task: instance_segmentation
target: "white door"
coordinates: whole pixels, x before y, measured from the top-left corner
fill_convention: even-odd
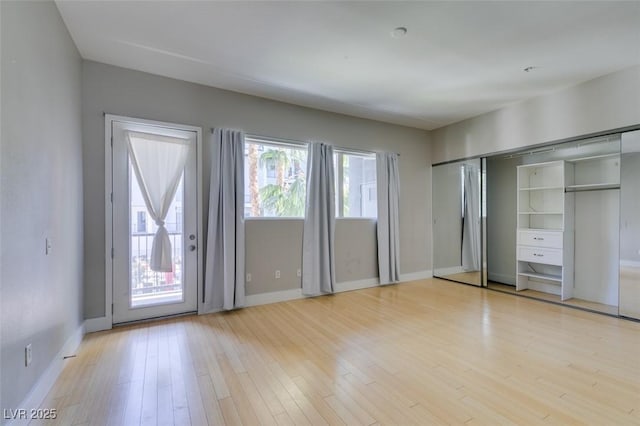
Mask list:
[[[181,129],[177,126],[111,119],[112,145],[112,234],[113,320],[114,324],[197,311],[197,265],[198,257],[197,224],[197,132],[189,128]],[[163,137],[179,138],[186,141],[188,148],[185,164],[174,196],[170,203],[164,222],[171,243],[170,258],[170,271],[158,272],[153,270],[151,263],[151,251],[158,226],[150,214],[129,154],[127,136],[129,130],[159,137],[157,142],[151,137],[150,151],[154,149],[153,144],[158,143],[158,148],[162,150]],[[164,173],[164,168],[158,168],[155,173]]]

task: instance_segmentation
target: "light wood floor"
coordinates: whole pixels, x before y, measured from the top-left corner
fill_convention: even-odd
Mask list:
[[[134,425],[307,424],[455,424],[480,425],[517,424],[522,425],[553,424],[640,425],[640,323],[596,314],[435,279],[250,308],[227,313],[179,318],[86,335],[76,358],[70,360],[42,407],[59,409],[58,425]]]

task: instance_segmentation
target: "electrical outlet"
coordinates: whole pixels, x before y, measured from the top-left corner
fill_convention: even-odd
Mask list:
[[[275,277],[276,279],[280,279],[281,275],[280,270],[276,270],[275,273]]]
[[[301,277],[301,269],[297,269],[297,277]]]
[[[251,282],[252,278],[252,277],[251,273],[247,273],[246,278],[246,282]]]
[[[25,367],[30,365],[32,361],[32,344],[28,344],[25,348]]]

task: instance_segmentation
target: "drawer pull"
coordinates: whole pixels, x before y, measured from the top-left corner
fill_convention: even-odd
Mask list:
[[[544,238],[542,237],[535,237],[532,239],[540,241],[544,241]]]
[[[539,257],[544,257],[544,254],[533,253],[534,256]]]

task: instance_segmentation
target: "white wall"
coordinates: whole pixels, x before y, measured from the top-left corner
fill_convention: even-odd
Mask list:
[[[0,408],[17,408],[51,363],[58,361],[55,357],[69,338],[76,334],[82,322],[82,270],[83,260],[82,237],[81,94],[81,60],[53,2],[1,2],[1,116],[1,216],[2,221],[0,322],[1,362]],[[33,362],[28,368],[24,364],[24,347],[30,343],[33,349]],[[45,237],[52,240],[52,253],[45,255]]]
[[[216,126],[238,128],[254,134],[291,139],[324,141],[343,147],[400,152],[401,205],[400,209],[401,273],[412,273],[431,270],[430,153],[429,132],[301,107],[93,62],[85,61],[83,67],[83,117],[85,205],[85,317],[90,318],[104,316],[104,263],[105,251],[104,228],[104,112],[121,115],[200,126],[208,143],[209,128]],[[301,255],[297,247],[301,247],[301,224],[293,223],[285,239],[280,235],[284,222],[257,219],[247,225],[247,271],[252,273],[252,281],[248,286],[248,293],[255,294],[299,287],[299,280],[289,275],[300,267]],[[337,250],[337,268],[338,279],[374,278],[370,257],[374,251],[371,227],[365,223],[356,230],[349,230],[350,241],[339,242],[344,234],[338,233]],[[277,266],[286,277],[276,282],[272,275]],[[204,149],[205,172],[208,168],[209,149]],[[208,193],[208,173],[205,173],[204,195]],[[269,254],[262,256],[264,249],[270,249]],[[278,241],[272,245],[267,241]]]
[[[432,131],[432,162],[436,163],[556,141],[618,128],[640,124],[640,65],[583,83],[566,89],[515,104],[511,106]]]

